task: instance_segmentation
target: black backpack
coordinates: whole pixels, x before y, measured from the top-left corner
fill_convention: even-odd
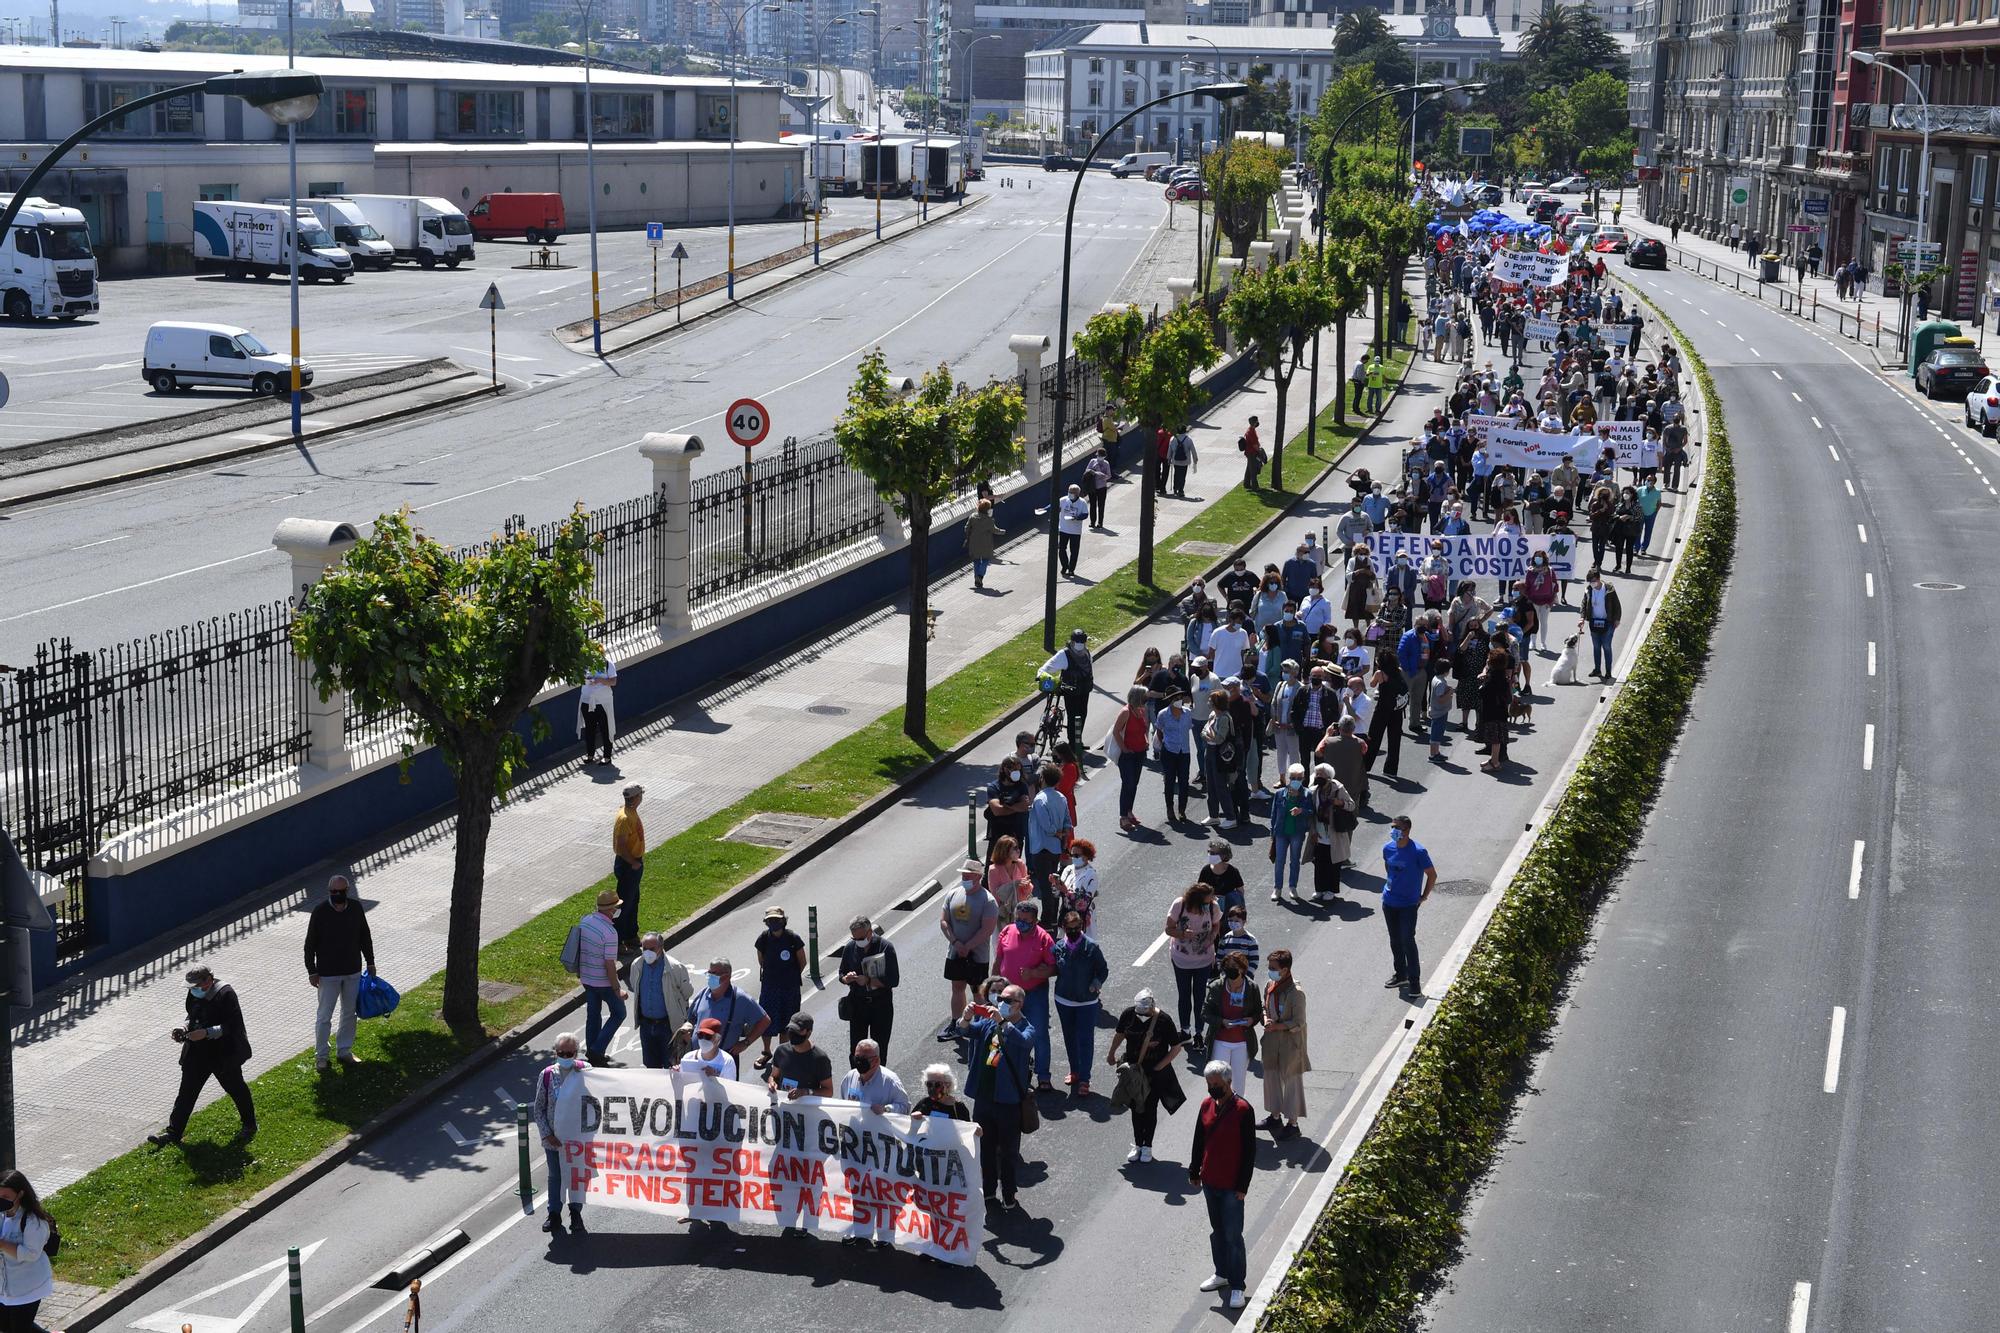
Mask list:
[[[58,1257],[61,1249],[61,1233],[55,1221],[52,1217],[48,1219],[49,1235],[44,1247],[43,1253],[48,1259],[52,1260]]]

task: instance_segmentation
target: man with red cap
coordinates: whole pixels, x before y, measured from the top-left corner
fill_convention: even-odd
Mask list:
[[[733,1080],[738,1078],[737,1057],[721,1046],[723,1027],[720,1019],[704,1018],[696,1027],[694,1045],[679,1061],[679,1071]]]

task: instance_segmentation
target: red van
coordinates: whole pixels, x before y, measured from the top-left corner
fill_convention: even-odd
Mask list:
[[[474,235],[482,240],[523,235],[529,241],[554,241],[567,227],[562,197],[555,193],[503,193],[482,197],[467,213]]]

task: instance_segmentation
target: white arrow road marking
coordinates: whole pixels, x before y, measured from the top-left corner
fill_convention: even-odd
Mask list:
[[[478,1146],[483,1140],[479,1137],[473,1137],[469,1138],[462,1135],[454,1123],[448,1120],[443,1122],[442,1129],[455,1143],[461,1150]]]
[[[506,1090],[496,1087],[494,1091],[496,1098],[511,1112],[516,1108],[517,1102]]]
[[[182,1333],[183,1325],[191,1327],[194,1333],[238,1333],[286,1286],[288,1275],[286,1271],[287,1259],[282,1256],[254,1269],[185,1298],[187,1304],[195,1304],[275,1270],[274,1276],[239,1315],[232,1317],[188,1313],[178,1308],[162,1311],[134,1322],[129,1327],[154,1333]],[[300,1257],[303,1265],[324,1242],[324,1238],[300,1248]]]

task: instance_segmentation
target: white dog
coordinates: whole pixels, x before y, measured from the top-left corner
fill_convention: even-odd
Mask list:
[[[1550,678],[1553,685],[1562,686],[1575,684],[1577,676],[1577,646],[1581,633],[1569,637],[1554,666]]]

